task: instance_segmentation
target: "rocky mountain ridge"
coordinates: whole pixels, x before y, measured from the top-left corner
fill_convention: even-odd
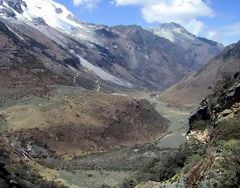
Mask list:
[[[233,44],[225,48],[224,51],[214,58],[206,65],[197,72],[186,77],[178,83],[168,89],[162,94],[162,98],[170,103],[181,106],[194,106],[199,102],[205,97],[212,93],[214,88],[213,86],[226,77],[233,75],[240,71],[240,67],[239,52],[240,42],[235,43],[237,44]]]
[[[180,25],[176,23],[163,23],[165,24],[160,24],[159,26],[148,29],[156,35],[163,37],[169,40],[176,45],[185,50],[185,56],[187,60],[188,58],[188,66],[191,66],[193,70],[197,70],[202,67],[210,61],[213,57],[217,55],[223,50],[224,46],[221,44],[211,40],[209,40],[205,38],[198,37],[188,31],[183,27]]]

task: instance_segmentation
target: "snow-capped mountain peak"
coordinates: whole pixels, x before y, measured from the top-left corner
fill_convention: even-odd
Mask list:
[[[173,23],[167,23],[161,24],[157,27],[151,28],[149,29],[152,33],[156,35],[167,39],[176,45],[180,47],[185,50],[186,50],[186,57],[195,61],[196,62],[194,66],[197,69],[202,66],[203,61],[204,62],[206,63],[212,58],[212,54],[216,54],[223,49],[223,45],[213,41],[203,38],[198,37],[191,33],[189,31],[179,24],[175,23],[171,22]]]
[[[0,14],[9,17],[13,17],[18,20],[35,24],[46,24],[55,29],[69,34],[75,37],[85,40],[92,40],[92,29],[89,24],[86,24],[75,18],[73,14],[64,6],[52,0],[41,0],[41,4],[38,0],[0,0]]]
[[[83,28],[81,27],[83,27],[81,24],[77,23],[70,18],[73,18],[73,14],[69,11],[62,5],[55,2],[51,0],[41,0],[41,3],[39,3],[39,0],[25,0],[27,6],[22,6],[23,11],[22,15],[26,18],[30,20],[32,20],[35,18],[40,17],[44,19],[48,25],[54,28],[59,28],[64,29],[68,28],[65,26],[73,27],[71,26]]]
[[[157,27],[149,29],[153,32],[153,33],[157,35],[167,39],[171,41],[172,42],[176,42],[176,41],[179,37],[184,38],[187,40],[193,40],[197,37],[196,36],[189,32],[182,26],[179,24],[172,22],[171,23],[167,23],[161,24]]]

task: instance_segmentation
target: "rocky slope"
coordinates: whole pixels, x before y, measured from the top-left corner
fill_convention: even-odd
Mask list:
[[[162,87],[163,88],[167,87],[173,83],[179,78],[183,77],[192,68],[185,66],[186,59],[182,56],[183,50],[170,42],[164,38],[159,37],[154,35],[150,32],[138,26],[119,26],[111,27],[111,31],[118,34],[123,36],[117,40],[117,46],[122,49],[128,49],[128,60],[124,61],[121,66],[133,72],[138,80],[144,80],[146,83],[145,88],[148,84],[154,84],[161,83]],[[140,77],[137,75],[141,75]]]
[[[222,83],[216,86],[215,92],[203,101],[198,109],[190,118],[190,129],[189,142],[192,148],[194,146],[199,149],[194,154],[190,152],[191,153],[189,158],[193,158],[193,155],[199,155],[198,160],[191,164],[192,166],[191,173],[188,173],[186,177],[186,183],[187,187],[197,186],[199,187],[203,187],[203,185],[222,187],[238,187],[240,183],[239,174],[240,174],[239,161],[239,157],[238,157],[240,150],[239,145],[240,139],[239,135],[240,115],[240,108],[239,104],[240,100],[240,81],[239,72],[232,77],[229,77],[220,82]],[[200,145],[198,147],[194,144]]]
[[[187,66],[191,68],[193,70],[197,70],[201,68],[215,56],[219,54],[223,49],[224,47],[222,44],[203,38],[195,36],[180,25],[175,23],[164,23],[166,24],[161,24],[157,27],[151,28],[150,31],[154,33],[154,34],[167,39],[181,48],[185,51],[185,57],[188,61],[185,62]]]
[[[205,66],[196,73],[185,78],[181,81],[175,85],[168,89],[162,94],[162,98],[166,99],[168,101],[173,104],[183,106],[193,106],[195,105],[208,95],[213,92],[214,85],[219,81],[223,79],[224,77],[233,75],[234,73],[239,72],[240,68],[240,56],[239,58],[240,50],[240,42],[226,47],[224,51],[220,54],[214,58]]]

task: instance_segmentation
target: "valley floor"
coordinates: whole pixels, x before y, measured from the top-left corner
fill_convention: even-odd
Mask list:
[[[146,171],[146,168],[157,161],[168,161],[170,156],[177,155],[181,147],[184,147],[186,141],[186,137],[189,112],[188,110],[173,108],[158,99],[151,97],[149,93],[131,93],[119,94],[115,93],[114,95],[116,101],[118,96],[127,96],[138,100],[145,99],[149,101],[161,115],[170,121],[168,129],[161,137],[155,137],[155,140],[151,141],[147,141],[143,144],[128,145],[94,154],[89,154],[63,159],[50,156],[44,157],[40,157],[34,160],[38,165],[31,164],[41,172],[42,176],[46,176],[48,179],[49,173],[54,177],[65,183],[66,186],[72,188],[90,188],[111,187],[121,187],[124,185],[138,184],[143,181],[151,179]],[[75,96],[79,91],[69,90],[65,88],[59,88],[55,92],[62,93],[58,95],[68,96]],[[44,104],[44,100],[40,101],[34,99],[27,100],[23,103],[31,103],[31,105]],[[30,121],[29,125],[34,124],[39,122],[35,120],[36,117],[32,119],[26,118]],[[40,115],[39,112],[35,113],[30,108],[31,114]],[[46,153],[44,147],[36,148]],[[20,119],[24,118],[21,113],[17,112]],[[58,104],[58,100],[54,98],[54,105]],[[72,102],[72,111],[75,107]],[[53,104],[49,103],[48,108]],[[15,129],[20,129],[20,127],[15,127]],[[22,134],[21,131],[16,135]],[[46,122],[40,122],[42,125]],[[8,114],[9,118],[12,114]],[[15,119],[18,123],[22,123]],[[36,149],[32,148],[31,147],[32,151]],[[67,93],[70,91],[74,93]],[[87,109],[91,109],[88,106]],[[17,118],[16,114],[14,117]]]
[[[129,179],[134,179],[140,175],[139,171],[144,170],[146,164],[150,164],[154,161],[159,160],[169,160],[169,156],[175,153],[186,144],[186,134],[188,130],[188,118],[190,110],[181,109],[169,107],[166,103],[151,97],[149,93],[127,93],[128,96],[138,99],[146,99],[152,103],[157,111],[171,122],[167,132],[164,136],[151,143],[143,145],[137,145],[134,147],[129,147],[116,150],[107,153],[87,156],[72,161],[68,161],[65,165],[70,167],[72,171],[74,165],[77,168],[73,173],[66,170],[61,170],[60,173],[64,179],[66,179],[76,185],[83,187],[99,188],[102,185],[107,185],[110,187],[117,187],[126,181],[126,187],[129,183]],[[127,95],[125,94],[113,94],[116,95]],[[74,163],[71,167],[70,163]],[[160,185],[157,182],[156,185]]]
[[[138,98],[139,99],[146,99],[153,104],[156,110],[167,119],[171,122],[169,127],[168,130],[168,134],[164,137],[160,139],[158,145],[162,145],[162,147],[167,148],[178,148],[186,142],[186,134],[188,130],[188,118],[190,114],[191,110],[192,109],[186,108],[188,109],[170,107],[167,103],[155,97],[151,97],[149,93],[139,93],[141,94],[136,93],[134,97]],[[130,96],[132,95],[131,93]]]

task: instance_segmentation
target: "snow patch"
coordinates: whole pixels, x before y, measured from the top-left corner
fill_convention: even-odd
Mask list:
[[[74,50],[70,50],[68,51],[77,57],[78,57],[82,66],[89,71],[93,72],[95,74],[103,80],[111,82],[118,85],[130,88],[132,88],[132,84],[131,84],[120,79],[114,76],[109,73],[106,72],[99,67],[96,66],[92,64],[85,59],[80,56],[77,54],[76,54]],[[96,81],[97,87],[97,91],[100,91],[101,88],[98,80]],[[72,67],[68,65],[68,66],[73,72],[78,73],[79,71]]]
[[[150,56],[146,55],[144,56],[147,61],[149,61],[149,57]]]
[[[173,27],[167,28],[161,28],[161,25],[160,28],[154,29],[153,27],[152,32],[155,34],[162,37],[167,39],[174,43],[179,37],[192,40],[195,40],[194,36],[189,34],[190,33],[188,33],[182,28],[178,27],[172,28]]]
[[[58,28],[59,27],[63,29],[65,29],[64,24],[65,24],[69,26],[73,26],[83,28],[83,26],[69,19],[70,16],[73,16],[71,12],[66,9],[66,7],[51,0],[41,0],[41,2],[38,1],[40,0],[25,0],[26,4],[27,4],[27,8],[23,6],[22,5],[23,12],[24,10],[23,16],[28,19],[32,21],[33,18],[40,17],[44,19],[48,25],[54,28]],[[56,11],[57,8],[60,8],[62,11],[61,15],[60,13],[59,15]]]
[[[22,40],[24,40],[24,38],[13,30],[9,27],[6,27],[19,38]]]
[[[99,82],[99,80],[96,81],[97,87],[96,91],[99,92],[101,88]]]
[[[163,29],[159,30],[154,31],[154,35],[155,34],[162,37],[167,39],[172,42],[175,42],[175,37],[173,33],[165,30]]]
[[[82,66],[90,71],[94,72],[97,76],[106,81],[109,81],[118,85],[127,87],[131,88],[132,86],[131,84],[120,79],[114,76],[109,73],[106,72],[99,67],[96,66],[92,64],[85,59],[79,56],[77,56],[80,60]]]

